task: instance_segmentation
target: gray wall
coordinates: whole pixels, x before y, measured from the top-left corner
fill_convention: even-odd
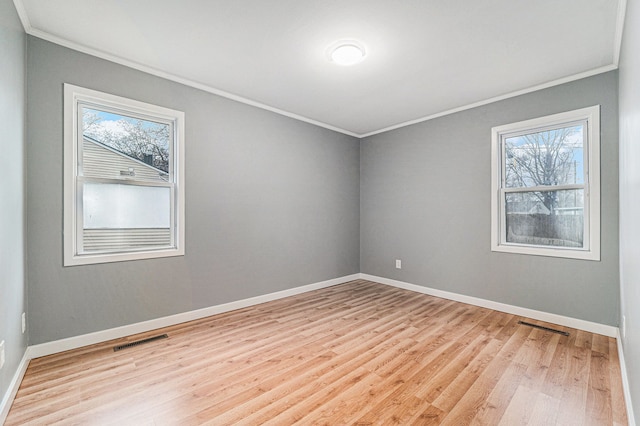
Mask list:
[[[640,421],[640,245],[640,64],[640,5],[636,2],[628,2],[627,6],[619,78],[620,134],[620,245],[621,267],[620,278],[621,316],[620,320],[623,346],[635,416]],[[626,333],[622,326],[622,318],[626,319]]]
[[[27,243],[28,248],[30,344],[37,344],[291,288],[359,272],[359,140],[165,80],[28,36],[27,179],[28,184]],[[181,257],[62,268],[62,230],[63,86],[66,82],[184,111],[186,116],[186,255]]]
[[[618,324],[618,162],[617,73],[612,72],[524,95],[366,138],[361,143],[361,272],[442,290],[610,325]],[[490,252],[490,175],[491,127],[588,106],[601,104],[601,190],[602,241],[600,262]],[[402,270],[395,269],[395,259],[402,259]]]
[[[25,97],[25,36],[12,2],[8,0],[0,0],[0,158],[0,169],[2,173],[2,184],[0,184],[0,341],[5,340],[6,363],[0,372],[0,401],[5,397],[10,383],[16,372],[26,349],[27,341],[21,330],[21,314],[25,310],[26,300],[24,250],[25,237],[24,228],[24,157],[25,135],[24,131]]]

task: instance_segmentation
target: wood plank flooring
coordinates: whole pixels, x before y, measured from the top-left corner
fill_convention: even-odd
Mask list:
[[[433,425],[627,425],[615,339],[360,280],[135,336],[32,360],[7,418],[6,425],[261,425],[384,425],[400,424]],[[167,332],[169,338],[114,352],[113,346]],[[519,319],[569,332],[566,336],[518,324]]]

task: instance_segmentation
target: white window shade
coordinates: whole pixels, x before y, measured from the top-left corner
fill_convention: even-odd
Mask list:
[[[170,188],[132,185],[91,183],[86,183],[84,187],[83,200],[83,219],[85,229],[109,228],[169,228],[171,212],[170,205]]]

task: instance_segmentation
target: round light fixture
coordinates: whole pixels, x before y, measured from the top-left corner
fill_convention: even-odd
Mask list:
[[[360,43],[354,40],[342,40],[331,45],[327,51],[330,61],[339,65],[348,66],[356,64],[360,62],[365,58],[366,52],[364,46]]]

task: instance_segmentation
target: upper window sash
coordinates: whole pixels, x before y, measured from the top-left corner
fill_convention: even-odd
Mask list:
[[[501,151],[500,162],[500,178],[501,188],[506,191],[533,190],[551,190],[567,188],[588,188],[589,164],[588,158],[589,156],[589,142],[588,121],[585,119],[577,121],[557,124],[550,126],[546,126],[511,132],[500,133],[500,147]],[[573,127],[582,127],[582,162],[583,172],[581,176],[583,183],[563,184],[535,185],[509,186],[506,181],[507,177],[507,141],[508,139],[562,129]]]
[[[153,122],[167,126],[172,130],[168,134],[169,159],[173,160],[169,162],[168,178],[167,181],[172,182],[176,182],[175,173],[180,156],[176,155],[175,149],[177,134],[180,130],[180,124],[178,119],[172,111],[174,111],[148,104],[134,105],[129,109],[125,109],[117,103],[111,102],[98,103],[89,101],[81,101],[79,100],[77,104],[77,124],[76,135],[84,135],[83,122],[83,115],[86,110],[96,110],[117,115],[149,122]],[[76,176],[84,176],[83,154],[84,144],[78,140],[78,159]],[[149,109],[157,110],[159,114],[149,115]],[[138,180],[134,177],[126,177],[126,180],[133,181]]]

